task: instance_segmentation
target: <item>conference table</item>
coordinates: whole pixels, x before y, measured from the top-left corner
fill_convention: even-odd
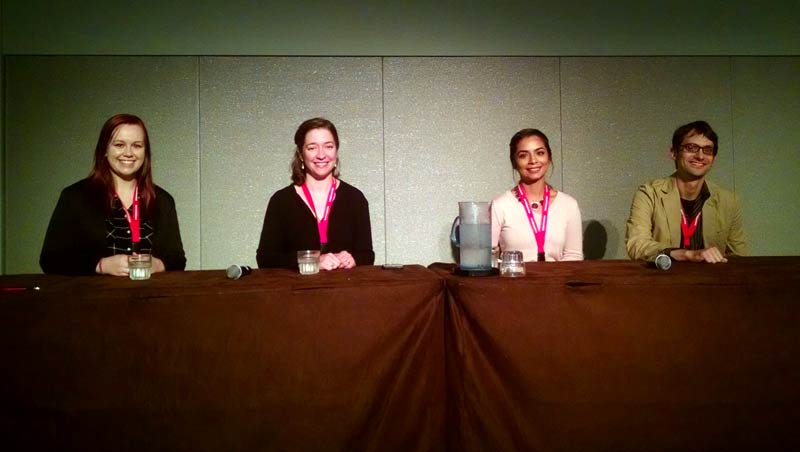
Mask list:
[[[95,276],[16,275],[0,277],[0,437],[9,450],[473,450],[709,450],[732,449],[783,450],[800,447],[796,427],[800,419],[800,257],[751,257],[714,265],[677,263],[666,272],[633,261],[597,261],[526,264],[525,278],[457,277],[453,264],[409,265],[394,271],[371,266],[307,276],[280,269],[257,270],[237,281],[227,279],[223,270],[159,273],[147,281]]]
[[[0,376],[0,443],[12,444],[12,450],[171,450],[216,451],[247,450],[441,450],[445,440],[444,420],[445,398],[443,327],[444,295],[442,279],[423,266],[407,266],[398,272],[371,267],[306,276],[287,270],[258,270],[238,280],[227,280],[224,270],[160,273],[145,282],[105,276],[79,277],[31,275],[1,277],[0,287],[28,288],[24,291],[5,290],[0,301],[0,345],[4,363]]]
[[[724,264],[676,263],[666,272],[635,261],[595,261],[527,264],[525,278],[466,278],[453,276],[450,265],[432,265],[447,282],[447,325],[448,435],[452,451],[506,450],[640,451],[645,450],[800,450],[800,258],[752,257],[733,259]]]

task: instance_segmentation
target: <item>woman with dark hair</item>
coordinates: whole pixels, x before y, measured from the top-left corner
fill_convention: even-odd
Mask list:
[[[492,244],[503,250],[522,250],[524,261],[544,261],[583,260],[582,241],[582,227],[580,211],[576,200],[565,193],[558,191],[546,182],[546,174],[552,163],[552,154],[546,134],[536,129],[523,129],[515,134],[510,141],[509,155],[512,167],[519,175],[520,181],[518,185],[498,196],[492,202]]]
[[[303,122],[297,129],[294,139],[296,147],[292,162],[292,184],[273,194],[267,207],[257,253],[257,263],[260,268],[297,268],[297,250],[321,250],[319,268],[323,270],[349,269],[359,265],[372,265],[374,261],[368,203],[362,192],[338,178],[338,160],[339,138],[335,126],[325,118],[313,118]]]
[[[150,142],[145,123],[135,115],[119,114],[108,119],[102,128],[95,148],[94,165],[89,177],[63,189],[49,224],[40,257],[40,265],[45,273],[80,275],[101,274],[129,276],[128,255],[135,253],[152,254],[152,272],[184,269],[186,261],[181,239],[174,200],[170,194],[154,184],[152,179]]]

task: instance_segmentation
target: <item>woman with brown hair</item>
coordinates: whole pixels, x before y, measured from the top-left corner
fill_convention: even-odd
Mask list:
[[[294,141],[296,146],[292,163],[292,184],[276,192],[270,199],[265,216],[257,253],[257,263],[260,268],[278,267],[287,268],[297,268],[297,250],[320,250],[319,269],[324,270],[349,269],[359,265],[372,265],[374,261],[368,203],[361,191],[339,179],[338,165],[339,136],[333,123],[323,118],[313,118],[303,122],[296,131]]]
[[[540,129],[522,129],[512,137],[509,146],[509,156],[512,167],[519,175],[519,183],[495,198],[492,203],[492,246],[499,246],[501,250],[522,250],[524,261],[554,261],[583,260],[581,215],[577,201],[572,197],[550,185],[546,179],[553,162],[552,153],[547,136]]]
[[[108,119],[101,130],[95,150],[93,169],[88,177],[64,189],[61,194],[49,224],[40,257],[40,265],[45,273],[81,275],[94,274],[105,274],[117,276],[129,276],[128,254],[139,253],[152,255],[152,272],[184,269],[186,261],[181,239],[174,200],[170,194],[154,184],[152,179],[150,142],[145,123],[135,115],[119,114]]]

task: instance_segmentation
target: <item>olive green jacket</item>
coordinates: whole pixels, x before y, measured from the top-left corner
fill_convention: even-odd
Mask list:
[[[675,175],[654,180],[640,186],[634,196],[627,225],[626,238],[626,248],[630,259],[652,260],[663,248],[680,248],[681,227],[680,198]],[[749,249],[746,243],[742,222],[741,206],[735,193],[706,180],[710,196],[705,202],[702,209],[702,222],[704,247],[717,247],[724,255],[749,255]]]

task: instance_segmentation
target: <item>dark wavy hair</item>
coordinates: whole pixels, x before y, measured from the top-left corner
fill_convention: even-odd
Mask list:
[[[143,163],[136,176],[138,191],[143,212],[150,212],[155,200],[155,185],[152,180],[151,159],[151,148],[147,129],[143,121],[137,116],[130,114],[117,114],[107,120],[100,131],[94,154],[94,165],[89,177],[90,181],[105,192],[107,208],[111,209],[115,195],[115,187],[111,168],[107,158],[107,148],[119,127],[123,125],[138,125],[143,129],[145,150]]]
[[[687,137],[695,135],[701,135],[706,137],[713,143],[714,151],[713,155],[716,156],[718,151],[718,135],[706,121],[699,120],[684,125],[677,128],[673,134],[672,141],[672,151],[676,153],[679,151],[684,139]]]
[[[339,139],[337,130],[333,123],[325,118],[318,117],[307,120],[300,124],[294,136],[294,142],[296,146],[291,165],[292,173],[291,177],[292,181],[295,185],[302,185],[305,180],[305,171],[303,167],[302,150],[305,143],[305,137],[308,132],[314,129],[326,129],[332,134],[338,153],[339,145]],[[338,158],[333,172],[333,176],[339,178]]]
[[[544,133],[537,129],[527,128],[519,131],[512,137],[509,145],[510,151],[509,155],[512,167],[515,171],[517,168],[515,156],[517,145],[518,147],[519,142],[528,137],[537,137],[541,139],[545,146],[551,165],[553,164],[552,153],[547,136]]]

